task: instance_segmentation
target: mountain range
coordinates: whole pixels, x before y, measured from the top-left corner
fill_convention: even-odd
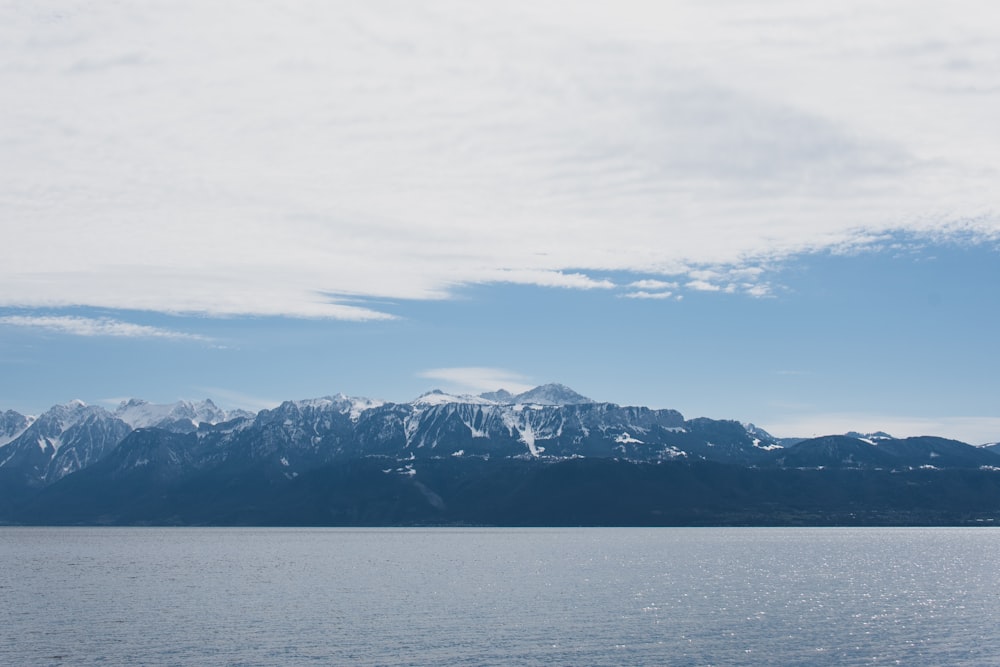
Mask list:
[[[897,523],[990,523],[1000,511],[1000,452],[997,445],[983,447],[932,436],[898,439],[885,433],[832,435],[802,440],[777,438],[751,424],[704,418],[686,419],[679,412],[595,402],[562,385],[550,383],[517,395],[501,390],[474,396],[431,391],[405,404],[342,395],[288,402],[257,413],[222,410],[209,400],[159,405],[133,399],[111,410],[76,402],[55,406],[35,419],[9,410],[0,414],[0,522],[33,524],[484,525],[617,525]]]

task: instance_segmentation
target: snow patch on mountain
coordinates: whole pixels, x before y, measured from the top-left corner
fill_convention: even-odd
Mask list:
[[[534,457],[538,457],[543,449],[536,448],[535,439],[535,434],[530,421],[528,421],[519,426],[515,426],[519,434],[521,440],[528,447],[530,454]]]
[[[758,437],[754,436],[756,437],[752,437],[752,443],[753,447],[760,449],[764,451],[771,451],[780,449],[784,449],[781,445],[774,443],[761,444],[763,441]]]
[[[403,421],[403,425],[405,440],[405,444],[404,448],[408,448],[413,444],[417,434],[419,432],[421,423],[421,411],[414,411],[407,415]]]
[[[485,439],[490,439],[490,434],[488,429],[482,428],[477,428],[475,424],[470,422],[464,419],[463,422],[469,429],[472,438]]]
[[[333,397],[342,414],[348,414],[352,421],[358,421],[363,412],[380,407],[385,404],[385,401],[361,397],[348,396],[339,392]]]
[[[538,445],[537,440],[553,440],[562,436],[564,421],[561,415],[555,415],[552,411],[546,411],[540,406],[526,406],[518,404],[513,406],[505,406],[502,412],[502,421],[511,436],[517,432],[518,440],[526,445],[532,457],[537,457],[545,451],[545,447]],[[558,421],[552,418],[558,416]]]
[[[894,440],[895,438],[886,432],[880,431],[869,433],[862,433],[854,431],[850,431],[844,434],[847,437],[852,437],[872,445],[877,445],[881,442],[885,441]]]

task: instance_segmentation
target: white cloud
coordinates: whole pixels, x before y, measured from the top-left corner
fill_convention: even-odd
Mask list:
[[[0,320],[0,325],[39,329],[62,334],[89,337],[153,338],[175,340],[209,342],[213,339],[201,335],[187,333],[156,327],[136,324],[108,318],[92,318],[72,316],[2,316]]]
[[[216,402],[229,408],[233,407],[255,412],[265,409],[271,409],[277,406],[283,401],[254,395],[243,392],[219,387],[198,387],[197,391],[209,396]]]
[[[752,284],[748,283],[743,285],[745,292],[750,295],[758,298],[772,295],[772,289],[770,285],[764,284]]]
[[[679,288],[679,284],[675,282],[670,282],[653,279],[646,279],[633,282],[627,286],[641,290],[669,290]]]
[[[535,386],[525,376],[505,369],[486,367],[452,367],[431,369],[420,372],[417,376],[448,383],[448,390],[460,393],[471,393],[475,394],[503,389],[515,394],[527,391]]]
[[[703,280],[694,280],[685,284],[685,287],[697,291],[712,292],[723,291],[723,287],[713,283]]]
[[[487,282],[503,282],[536,285],[546,287],[553,287],[583,289],[610,289],[616,286],[612,281],[606,279],[598,280],[581,273],[565,273],[558,271],[526,270],[503,270],[496,272],[490,276],[484,276],[479,280]]]
[[[0,252],[0,306],[53,307],[77,305],[162,311],[378,319],[389,315],[356,299],[434,299],[465,283],[511,282],[574,288],[610,288],[611,282],[590,276],[630,271],[700,288],[721,283],[688,270],[715,266],[731,285],[760,282],[752,267],[795,253],[876,244],[894,230],[977,239],[999,237],[1000,65],[993,48],[1000,36],[990,3],[968,0],[951,3],[844,0],[834,11],[822,4],[597,2],[520,4],[443,2],[432,5],[302,2],[291,7],[183,0],[161,5],[80,5],[69,8],[11,2],[0,8],[0,147],[4,228]],[[650,293],[672,289],[634,286]]]
[[[655,299],[653,300],[667,299],[672,297],[673,293],[668,291],[666,292],[651,292],[640,290],[641,291],[632,292],[621,295],[626,298],[637,299]]]

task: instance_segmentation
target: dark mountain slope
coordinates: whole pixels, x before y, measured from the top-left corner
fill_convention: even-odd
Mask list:
[[[399,525],[497,525],[516,526],[579,525],[955,525],[1000,521],[1000,473],[976,470],[889,470],[752,468],[708,462],[641,464],[605,459],[578,459],[561,461],[460,459],[445,458],[390,465],[377,459],[356,459],[319,467],[292,479],[273,475],[265,464],[244,469],[237,477],[216,469],[173,480],[138,471],[107,486],[101,476],[85,471],[50,486],[20,511],[20,522],[45,524],[390,526]]]

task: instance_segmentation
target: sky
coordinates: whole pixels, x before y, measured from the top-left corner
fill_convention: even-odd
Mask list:
[[[1000,122],[1000,10],[991,2],[872,1],[831,3],[706,1],[356,2],[151,1],[140,3],[0,2],[0,408],[33,414],[73,399],[111,407],[132,396],[156,402],[210,397],[221,406],[258,410],[286,400],[342,393],[405,402],[432,388],[466,394],[559,382],[597,400],[754,423],[781,437],[882,430],[900,437],[930,433],[978,444],[1000,440]]]

